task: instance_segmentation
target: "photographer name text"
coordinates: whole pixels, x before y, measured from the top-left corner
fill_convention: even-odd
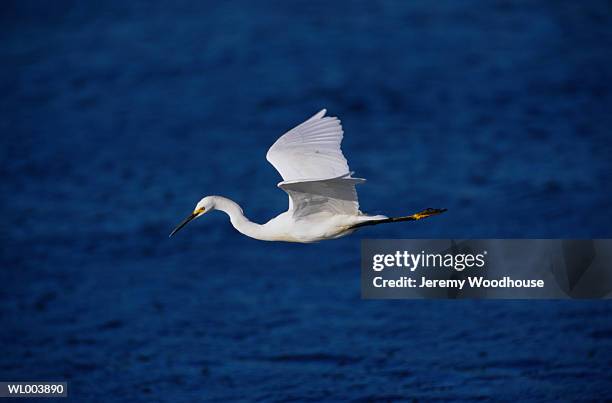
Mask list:
[[[377,288],[454,288],[462,290],[467,287],[476,288],[544,288],[544,280],[538,279],[514,279],[509,276],[504,276],[497,279],[490,279],[485,276],[487,250],[477,254],[470,253],[456,254],[425,253],[423,250],[419,253],[413,253],[406,251],[397,251],[392,254],[377,254],[372,257],[372,270],[376,272],[404,270],[411,274],[419,270],[425,274],[419,278],[404,276],[398,278],[386,279],[381,276],[375,276],[372,280],[373,286]],[[426,270],[438,270],[440,269],[450,269],[459,272],[469,269],[479,272],[464,278],[436,279],[428,278]]]

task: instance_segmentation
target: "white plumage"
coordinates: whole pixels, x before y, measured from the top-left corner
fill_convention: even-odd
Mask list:
[[[302,242],[304,243],[336,238],[349,234],[361,226],[391,222],[415,220],[443,212],[443,209],[428,209],[411,216],[391,218],[381,215],[369,216],[359,212],[359,204],[355,186],[366,181],[359,178],[353,178],[346,159],[341,150],[343,131],[339,118],[333,117],[325,117],[327,110],[323,109],[306,121],[285,133],[269,149],[266,158],[277,169],[283,180],[277,185],[289,195],[289,210],[262,225],[249,221],[238,204],[222,196],[207,196],[199,201],[192,214],[176,227],[171,236],[192,220],[209,211],[220,210],[228,214],[232,224],[239,232],[256,239],[272,241]]]
[[[323,109],[309,119],[284,134],[271,146],[265,158],[277,169],[285,182],[307,181],[335,178],[349,174],[348,163],[341,150],[341,142],[343,138],[343,131],[339,119],[335,117],[324,117],[327,110]]]

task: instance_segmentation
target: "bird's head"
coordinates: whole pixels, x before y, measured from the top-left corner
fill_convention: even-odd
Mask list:
[[[171,237],[190,222],[195,219],[206,213],[215,209],[215,200],[213,196],[206,196],[199,201],[196,205],[192,213],[187,217],[179,224],[176,227],[171,233],[170,236]]]

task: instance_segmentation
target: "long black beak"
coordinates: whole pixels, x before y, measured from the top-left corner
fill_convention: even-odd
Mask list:
[[[170,237],[171,237],[181,229],[187,225],[187,224],[198,216],[196,213],[191,213],[188,217],[183,220],[171,233],[169,236]]]

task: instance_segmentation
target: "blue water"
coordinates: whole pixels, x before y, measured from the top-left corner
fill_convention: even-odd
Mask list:
[[[4,2],[0,14],[1,247],[0,252],[0,380],[68,380],[73,401],[88,401],[369,400],[456,399],[571,400],[609,397],[612,389],[612,306],[604,301],[366,301],[359,298],[359,250],[361,238],[612,237],[612,163],[612,12],[608,2],[447,1],[399,2],[179,2],[175,4],[140,2]],[[367,228],[345,239],[309,245],[263,243],[236,234],[224,214],[208,214],[169,240],[167,235],[204,194],[221,194],[238,201],[252,220],[263,222],[287,208],[286,195],[274,186],[281,178],[264,159],[267,149],[282,133],[324,107],[341,118],[346,132],[343,148],[356,175],[370,180],[359,188],[362,211],[402,216],[430,206],[450,209],[444,215],[417,222]]]

